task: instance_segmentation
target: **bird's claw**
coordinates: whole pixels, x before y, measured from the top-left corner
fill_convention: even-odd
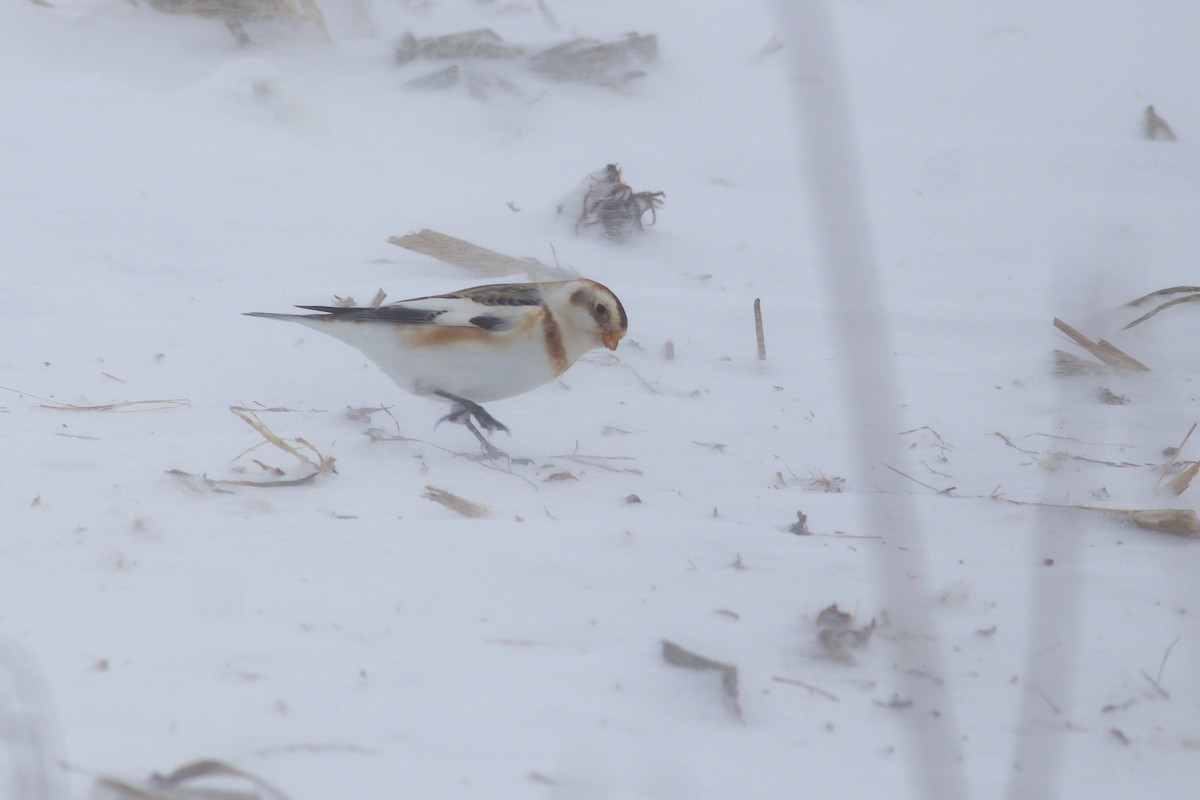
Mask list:
[[[446,421],[465,425],[479,441],[485,457],[492,459],[509,458],[509,456],[490,442],[478,429],[475,423],[490,433],[498,431],[510,432],[508,428],[477,403],[446,392],[439,391],[435,393],[455,404],[452,411],[438,420],[434,427]]]

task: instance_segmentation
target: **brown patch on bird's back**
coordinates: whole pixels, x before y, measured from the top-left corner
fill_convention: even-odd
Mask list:
[[[555,375],[560,375],[571,365],[567,357],[560,327],[552,313],[547,309],[543,309],[542,326],[547,354],[549,358]]]
[[[473,326],[461,326],[431,325],[429,326],[406,326],[397,330],[407,341],[412,347],[434,347],[445,346],[462,343],[496,343],[494,335],[480,328]]]

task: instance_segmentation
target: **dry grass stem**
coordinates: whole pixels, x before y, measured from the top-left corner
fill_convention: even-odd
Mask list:
[[[756,298],[753,305],[754,311],[755,327],[757,346],[758,360],[765,361],[767,357],[760,298]]]
[[[596,456],[577,454],[551,456],[555,458],[560,458],[584,465],[598,468],[614,472],[642,475],[643,471],[638,468],[613,466],[604,462],[609,461],[635,461],[635,457],[617,456]]]
[[[1153,299],[1175,294],[1186,293],[1200,293],[1200,286],[1188,286],[1179,286],[1171,287],[1155,291],[1128,302],[1126,306],[1131,307],[1135,307]]]
[[[1046,452],[1042,452],[1026,449],[1016,444],[1011,437],[999,432],[993,432],[994,435],[1004,441],[1006,445],[1034,459],[1040,466],[1051,469],[1057,468],[1064,460],[1072,460],[1121,468],[1139,468],[1156,465],[1131,462],[1118,462],[1092,458],[1063,451],[1054,450]]]
[[[919,426],[919,427],[903,431],[897,435],[904,436],[922,431],[927,431],[933,435],[938,442],[941,449],[948,450],[953,449],[936,430],[929,426]]]
[[[1080,505],[1049,504],[1029,501],[1021,501],[993,495],[992,499],[1012,504],[1053,509],[1095,511],[1131,523],[1140,529],[1161,532],[1186,538],[1200,538],[1200,517],[1193,509],[1117,509]]]
[[[257,431],[267,442],[302,461],[319,469],[323,466],[325,459],[313,446],[303,439],[294,440],[311,450],[317,456],[318,461],[314,461],[278,436],[256,417],[253,411],[242,407],[234,406],[229,410]]]
[[[740,704],[737,666],[713,660],[688,650],[670,641],[663,639],[662,644],[662,658],[665,663],[686,669],[701,671],[717,671],[721,676],[722,690],[731,711],[740,721],[743,717]]]
[[[37,407],[55,410],[72,411],[88,411],[97,412],[120,411],[142,412],[149,411],[168,410],[190,407],[190,401],[185,399],[168,399],[162,400],[126,401],[114,403],[82,406],[73,404],[61,403],[52,400],[42,403]]]
[[[165,776],[156,773],[143,783],[105,776],[97,777],[93,787],[93,796],[110,800],[288,800],[287,795],[258,776],[217,760],[201,760],[185,764]],[[219,779],[216,785],[193,785],[211,778]],[[237,781],[243,788],[232,789],[226,788],[231,780]]]
[[[807,690],[811,693],[820,695],[834,702],[840,702],[840,698],[833,694],[825,690],[800,680],[779,676],[772,676],[771,680],[774,682],[801,687]]]
[[[1127,330],[1151,318],[1161,312],[1169,308],[1186,303],[1200,301],[1200,294],[1194,294],[1174,299],[1161,304],[1149,312],[1134,320],[1123,327],[1122,330]],[[1185,287],[1190,289],[1193,287]]]
[[[1103,339],[1093,342],[1078,331],[1060,319],[1054,318],[1054,326],[1064,333],[1084,349],[1108,366],[1118,371],[1124,372],[1151,371],[1144,364]]]
[[[427,485],[424,492],[421,496],[426,499],[436,502],[461,515],[468,518],[479,518],[486,517],[489,513],[486,506],[475,503],[445,490],[431,485]]]
[[[1160,684],[1156,679],[1152,677],[1144,670],[1140,670],[1141,674],[1147,682],[1149,682],[1154,689],[1156,694],[1162,699],[1169,700],[1171,696]]]
[[[1182,636],[1177,636],[1165,650],[1155,679],[1156,683],[1161,681],[1163,672],[1168,658],[1176,644],[1181,640]]]
[[[1178,447],[1174,449],[1170,460],[1162,469],[1162,475],[1165,476],[1169,472],[1176,462],[1179,455],[1183,450],[1197,426],[1197,423],[1193,423],[1186,434]]]
[[[950,487],[943,489],[939,489],[921,481],[885,463],[883,466],[896,474],[933,491],[939,494],[949,494],[953,492],[956,487]]]

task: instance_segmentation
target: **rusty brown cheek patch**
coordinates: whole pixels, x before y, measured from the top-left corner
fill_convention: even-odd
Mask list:
[[[547,353],[550,359],[555,374],[562,374],[570,365],[565,350],[559,325],[549,309],[543,310],[542,325]]]

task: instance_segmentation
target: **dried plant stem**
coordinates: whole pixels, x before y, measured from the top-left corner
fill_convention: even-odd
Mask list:
[[[763,361],[767,359],[761,305],[761,299],[757,297],[754,301],[754,309],[755,327],[757,344],[758,360]]]
[[[1150,369],[1139,361],[1103,339],[1093,342],[1077,330],[1060,319],[1055,318],[1053,322],[1054,326],[1064,333],[1085,350],[1108,366],[1121,371],[1150,371]]]
[[[1162,674],[1167,660],[1171,652],[1177,643],[1180,641],[1181,637],[1177,636],[1166,648],[1155,679],[1156,683],[1161,682]]]
[[[1124,326],[1122,330],[1127,330],[1147,320],[1161,312],[1171,307],[1184,303],[1200,301],[1200,294],[1193,294],[1186,296],[1174,299],[1161,304],[1149,312],[1136,319]],[[1176,291],[1183,290],[1190,290],[1195,287],[1177,287]]]
[[[772,676],[771,681],[801,687],[812,693],[825,697],[834,702],[840,702],[840,698],[833,694],[825,690],[807,683],[803,681],[781,676]]]

